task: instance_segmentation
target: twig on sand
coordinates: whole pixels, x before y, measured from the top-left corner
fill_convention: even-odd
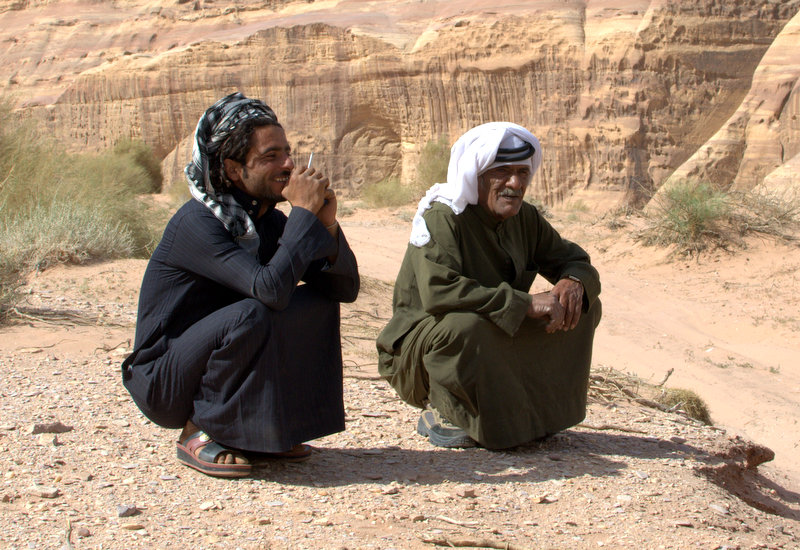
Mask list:
[[[660,383],[656,384],[657,387],[663,387],[665,383],[666,383],[668,379],[674,371],[674,368],[670,368],[663,379]]]
[[[634,433],[645,434],[648,433],[644,431],[617,425],[607,424],[594,425],[585,423],[581,423],[577,426],[589,429],[598,430],[615,430],[625,432]]]
[[[462,521],[450,518],[446,516],[430,516],[429,519],[433,519],[456,525],[466,527],[475,528],[479,523],[475,521]]]
[[[487,539],[459,539],[439,538],[421,537],[421,541],[428,544],[432,544],[437,546],[456,547],[483,548],[487,548],[505,550],[522,550],[522,547],[509,543],[491,541]]]
[[[131,345],[131,341],[132,340],[128,339],[123,341],[118,344],[111,346],[107,346],[103,345],[95,348],[94,352],[100,351],[109,352],[117,349],[124,344],[128,350]]]

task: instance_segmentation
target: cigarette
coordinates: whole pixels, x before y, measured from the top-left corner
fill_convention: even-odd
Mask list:
[[[310,155],[308,162],[307,168],[310,168],[312,163],[312,159],[313,159],[314,154],[313,151]]]

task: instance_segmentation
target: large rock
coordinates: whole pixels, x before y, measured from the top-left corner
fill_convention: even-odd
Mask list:
[[[161,6],[135,0],[108,4],[88,1],[53,2],[0,2],[0,41],[8,46],[0,55],[0,78],[25,115],[43,121],[54,136],[74,149],[100,149],[122,136],[142,137],[165,161],[166,184],[183,180],[182,170],[189,158],[191,132],[206,106],[233,89],[264,99],[277,111],[298,154],[315,153],[315,158],[347,192],[357,193],[364,185],[394,176],[406,183],[414,181],[419,151],[428,141],[445,135],[451,142],[472,125],[492,120],[512,120],[530,128],[541,138],[546,159],[534,182],[533,192],[548,203],[561,201],[577,189],[622,191],[628,202],[642,203],[680,166],[689,159],[741,108],[751,113],[756,106],[742,104],[763,54],[790,59],[797,46],[788,26],[777,43],[771,44],[800,7],[798,2],[632,0],[627,2],[585,1],[418,1],[236,2],[236,8],[200,0]],[[752,159],[727,175],[726,186],[762,177],[776,167],[772,160],[765,165],[754,149]],[[782,141],[796,143],[797,122],[779,132]],[[763,131],[748,134],[764,143]]]
[[[797,53],[800,42],[800,15],[795,15],[773,42],[754,73],[750,90],[736,111],[714,135],[671,175],[666,185],[688,180],[711,182],[721,188],[747,191],[761,184],[768,190],[783,193],[791,189],[800,189],[797,173],[800,142],[800,57]]]

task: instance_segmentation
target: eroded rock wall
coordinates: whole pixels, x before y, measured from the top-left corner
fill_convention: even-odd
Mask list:
[[[234,89],[265,100],[277,111],[299,156],[315,151],[315,158],[348,192],[357,193],[364,185],[394,176],[407,183],[414,180],[418,155],[425,143],[442,135],[452,141],[470,126],[492,120],[512,120],[530,128],[542,141],[546,157],[531,192],[549,203],[558,202],[581,188],[623,190],[628,201],[641,204],[740,110],[755,111],[757,106],[743,103],[761,58],[799,7],[799,1],[766,2],[698,0],[678,3],[658,0],[618,2],[565,1],[508,2],[348,2],[244,3],[240,12],[203,3],[138,10],[136,19],[119,22],[137,33],[106,35],[104,52],[93,49],[82,58],[84,65],[72,72],[61,90],[53,71],[26,69],[35,56],[20,64],[19,36],[5,51],[7,90],[33,91],[37,77],[49,91],[22,105],[26,115],[45,121],[53,135],[74,148],[93,149],[108,146],[121,136],[141,136],[164,159],[168,183],[179,180],[189,156],[191,134],[202,111],[215,100]],[[739,142],[739,162],[722,162],[714,174],[720,184],[740,185],[771,172],[756,161],[742,161],[747,145]],[[788,87],[780,128],[770,130],[786,145],[776,160],[797,150],[797,92]],[[46,43],[63,45],[49,62],[43,50],[37,59],[40,66],[70,59],[77,39],[67,43],[54,32]],[[789,58],[797,47],[796,36],[792,33],[771,48]],[[86,42],[93,28],[78,20],[69,26]],[[150,35],[135,21],[150,21]]]

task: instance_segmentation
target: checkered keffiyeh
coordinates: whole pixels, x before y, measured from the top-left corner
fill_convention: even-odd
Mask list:
[[[210,209],[243,248],[255,256],[258,252],[259,240],[253,222],[246,212],[229,193],[224,192],[221,183],[216,187],[211,183],[211,174],[210,163],[218,163],[217,154],[221,146],[236,126],[246,120],[253,118],[267,118],[277,122],[277,118],[272,109],[260,100],[250,99],[239,92],[235,92],[219,100],[207,110],[198,122],[195,133],[192,160],[184,169],[192,196]]]

